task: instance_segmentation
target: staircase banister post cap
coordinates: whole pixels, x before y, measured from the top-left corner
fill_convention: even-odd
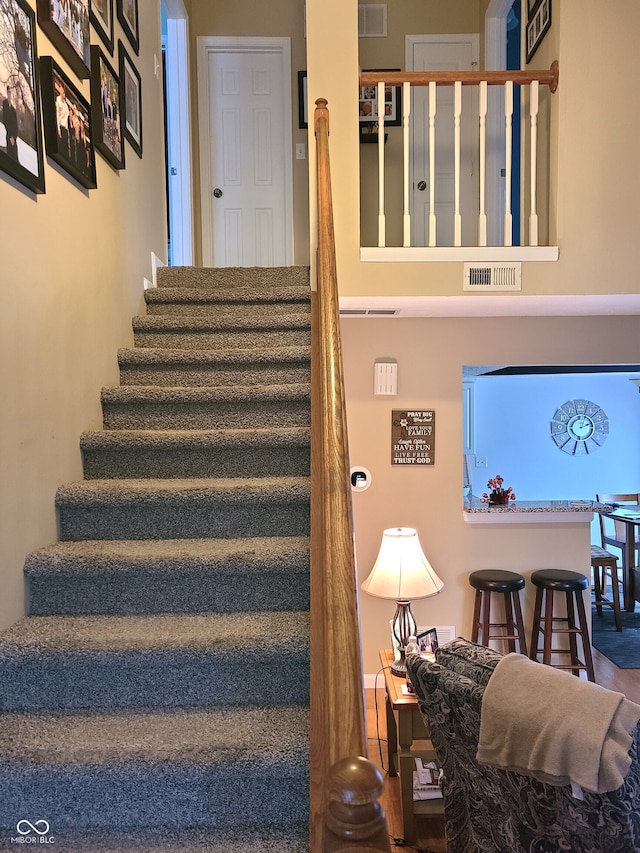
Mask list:
[[[328,790],[330,798],[335,801],[359,805],[367,804],[378,798],[382,794],[384,787],[384,777],[378,768],[369,760],[362,756],[352,756],[339,760],[329,769]]]

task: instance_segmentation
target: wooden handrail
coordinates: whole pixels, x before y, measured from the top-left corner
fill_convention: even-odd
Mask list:
[[[548,85],[552,94],[557,90],[559,78],[559,62],[554,61],[549,70],[503,71],[446,71],[424,72],[360,71],[360,86],[374,86],[380,81],[393,86],[398,86],[405,82],[409,82],[411,86],[428,86],[430,82],[434,82],[438,85],[450,86],[459,81],[464,85],[478,85],[485,80],[488,85],[503,85],[509,81],[519,85],[529,85],[536,80],[543,85]]]
[[[384,813],[376,801],[382,789],[382,775],[368,760],[359,619],[343,371],[339,327],[339,311],[329,154],[329,118],[326,99],[317,99],[315,117],[317,160],[318,214],[317,288],[312,294],[312,376],[311,523],[311,589],[310,848],[313,853],[360,849],[390,851]]]

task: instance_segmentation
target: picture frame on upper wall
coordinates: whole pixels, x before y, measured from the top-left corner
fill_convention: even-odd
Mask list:
[[[92,72],[91,77],[91,115],[95,149],[117,170],[125,169],[124,141],[122,123],[121,90],[119,78],[99,46],[93,44],[91,51]]]
[[[527,0],[527,20],[531,20],[542,0]]]
[[[308,99],[307,76],[307,70],[302,70],[298,72],[298,101],[299,123],[299,128],[302,129],[308,128]]]
[[[120,102],[123,110],[122,123],[125,137],[139,157],[142,157],[142,105],[141,78],[123,43],[119,40],[118,44],[120,85]]]
[[[74,0],[74,3],[63,3],[58,0],[37,0],[37,16],[40,27],[76,75],[82,79],[89,78],[91,69],[90,50],[90,0]]]
[[[138,0],[116,0],[117,15],[118,19],[127,38],[136,55],[139,55],[139,23]]]
[[[96,188],[96,173],[90,105],[52,57],[46,56],[40,59],[40,79],[45,142],[47,155],[77,181],[82,186],[88,189]]]
[[[385,84],[384,105],[384,127],[401,126],[402,120],[402,86],[394,86]],[[378,86],[360,86],[359,101],[359,121],[361,125],[367,125],[378,122]],[[401,70],[397,69],[366,69],[367,73],[380,73],[380,78],[383,82],[385,72],[397,72]]]
[[[113,0],[91,0],[91,5],[90,16],[92,25],[110,54],[113,55],[114,42]]]
[[[551,0],[540,0],[539,4],[530,18],[527,24],[526,31],[526,62],[529,63],[538,49],[550,27],[552,22],[551,11]]]
[[[3,0],[0,4],[0,170],[28,189],[37,194],[45,192],[43,145],[42,141],[41,102],[36,36],[36,16],[26,0]]]

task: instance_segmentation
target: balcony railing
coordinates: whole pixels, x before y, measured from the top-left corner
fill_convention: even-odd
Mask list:
[[[548,71],[399,72],[360,72],[360,86],[376,89],[377,103],[390,105],[397,86],[402,90],[402,248],[439,250],[443,248],[527,246],[536,250],[550,244],[542,238],[541,219],[548,234],[550,218],[548,207],[550,112],[547,98],[541,127],[542,86],[553,94],[558,87],[559,65],[555,61]],[[369,139],[376,139],[378,152],[377,249],[387,248],[386,192],[399,193],[399,187],[387,188],[385,140],[385,110],[372,117]],[[556,249],[533,253],[542,259],[556,259]],[[522,227],[514,229],[514,213],[522,212]],[[514,197],[518,208],[513,211]]]

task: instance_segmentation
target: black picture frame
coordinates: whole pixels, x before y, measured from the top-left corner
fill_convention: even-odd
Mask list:
[[[83,96],[56,62],[49,56],[40,58],[40,80],[45,142],[47,155],[85,188],[92,189],[97,186],[90,103]]]
[[[308,103],[307,80],[307,70],[298,71],[298,98],[299,128],[301,129],[308,128]]]
[[[91,78],[91,109],[95,149],[117,170],[125,169],[124,137],[123,133],[119,78],[99,45],[92,45],[91,52],[92,71]]]
[[[91,5],[90,16],[92,25],[110,54],[113,55],[114,43],[114,23],[113,0],[91,0]]]
[[[122,111],[122,124],[125,137],[139,157],[142,157],[142,87],[141,78],[123,42],[118,40],[120,87],[120,100]]]
[[[36,38],[36,15],[25,0],[4,0],[0,5],[0,170],[36,194],[45,193],[44,166],[38,60]]]
[[[385,109],[384,124],[385,128],[391,126],[402,126],[402,87],[385,84]],[[361,125],[369,125],[378,123],[377,90],[377,86],[361,86],[359,93],[359,121]],[[383,81],[385,72],[401,71],[397,69],[367,69],[367,72],[380,73]]]
[[[438,648],[438,640],[436,627],[417,633],[416,640],[420,653],[432,654],[434,655]]]
[[[74,0],[74,4],[67,4],[53,3],[49,0],[37,0],[37,16],[39,25],[76,75],[82,79],[89,78],[91,66],[90,53],[90,0]]]
[[[552,22],[551,7],[551,0],[541,0],[532,16],[527,23],[526,32],[526,62],[529,63],[538,49],[550,27]]]
[[[130,44],[136,55],[139,55],[139,23],[138,0],[116,0],[117,16],[123,30]]]
[[[541,0],[527,0],[527,18],[529,21],[534,14],[541,2]]]

